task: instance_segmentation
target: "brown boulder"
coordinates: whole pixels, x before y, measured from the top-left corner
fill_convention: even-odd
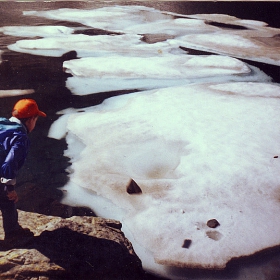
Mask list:
[[[25,243],[20,241],[17,245],[7,250],[4,246],[3,238],[4,234],[1,226],[0,231],[0,272],[0,279],[103,279],[144,279],[144,273],[140,259],[136,255],[131,244],[126,238],[121,230],[121,223],[117,221],[105,219],[97,217],[81,217],[75,216],[65,219],[58,217],[44,215],[22,211],[18,211],[20,224],[34,232],[34,238]]]

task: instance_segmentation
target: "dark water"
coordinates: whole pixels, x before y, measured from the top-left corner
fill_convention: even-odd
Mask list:
[[[63,156],[63,151],[67,148],[64,140],[51,139],[46,136],[51,125],[58,117],[55,113],[68,107],[81,108],[99,104],[105,99],[112,96],[129,93],[133,91],[124,91],[108,92],[83,96],[73,96],[65,86],[67,75],[63,72],[62,65],[63,61],[71,58],[71,56],[58,58],[37,56],[9,51],[6,46],[22,38],[7,36],[0,33],[0,50],[6,51],[2,54],[3,62],[0,66],[0,90],[13,89],[26,89],[31,88],[35,90],[35,94],[20,97],[32,97],[38,102],[40,109],[47,113],[48,117],[39,119],[38,124],[34,132],[30,135],[32,146],[26,165],[19,175],[17,187],[22,200],[18,204],[19,209],[46,214],[58,215],[56,204],[62,194],[57,188],[64,186],[68,179],[65,169],[69,164],[68,159]],[[280,27],[279,13],[280,9],[280,2],[150,2],[109,2],[105,5],[143,5],[166,11],[182,14],[211,13],[220,13],[227,14],[241,18],[263,21],[274,27]],[[92,9],[104,6],[104,2],[82,2],[78,1],[64,2],[36,2],[0,2],[0,26],[13,25],[61,25],[77,27],[82,25],[78,23],[58,21],[35,17],[26,17],[21,14],[23,10],[44,10],[64,8]],[[191,279],[235,279],[240,272],[240,267],[251,267],[262,266],[265,273],[265,279],[280,279],[280,251],[278,247],[244,259],[231,262],[225,271],[206,271],[186,269],[183,273]],[[0,98],[0,116],[9,117],[13,105],[19,97]],[[260,68],[272,77],[276,82],[280,82],[280,67],[250,62]],[[183,271],[169,268],[176,274]],[[249,276],[245,279],[256,279]]]

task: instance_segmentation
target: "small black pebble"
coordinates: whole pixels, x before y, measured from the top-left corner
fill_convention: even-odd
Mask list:
[[[192,242],[193,241],[189,239],[185,239],[183,244],[182,247],[183,248],[187,248],[187,250],[190,246]]]
[[[278,156],[274,156],[274,158],[278,158]]]

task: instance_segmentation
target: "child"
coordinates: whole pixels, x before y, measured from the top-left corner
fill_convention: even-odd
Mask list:
[[[15,204],[18,200],[18,197],[14,187],[16,183],[16,176],[18,171],[23,165],[28,153],[29,147],[29,143],[28,134],[35,128],[37,120],[39,116],[46,117],[46,114],[38,109],[37,103],[31,99],[22,99],[17,102],[14,107],[12,112],[12,116],[10,119],[0,118],[0,197],[0,209],[2,213],[3,221],[3,226],[5,234],[5,243],[11,243],[22,237],[33,236],[33,233],[28,229],[23,229],[18,222],[18,215]]]

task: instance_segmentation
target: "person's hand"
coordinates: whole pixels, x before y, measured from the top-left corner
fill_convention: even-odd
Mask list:
[[[17,191],[12,190],[14,191],[11,191],[7,193],[8,199],[14,202],[14,203],[18,202],[18,196],[16,192]]]

